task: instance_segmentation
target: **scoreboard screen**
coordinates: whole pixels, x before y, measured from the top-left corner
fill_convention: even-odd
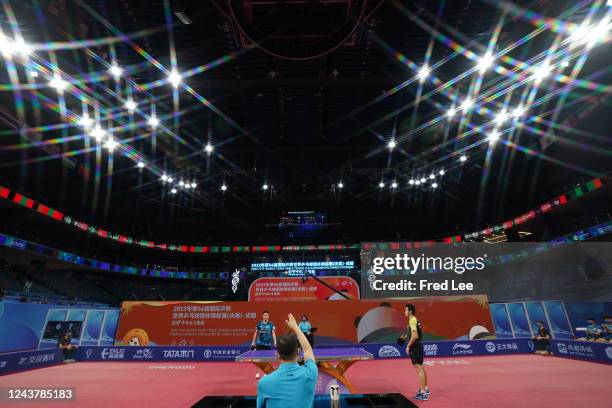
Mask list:
[[[66,332],[70,332],[73,339],[77,339],[80,337],[81,329],[83,321],[48,321],[44,332],[43,339],[59,339],[64,336]]]

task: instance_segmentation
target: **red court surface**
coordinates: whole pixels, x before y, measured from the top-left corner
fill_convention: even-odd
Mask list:
[[[428,407],[562,407],[579,406],[607,407],[612,397],[612,366],[559,358],[533,355],[518,355],[436,359],[429,359],[427,368],[432,392],[431,400],[417,404]],[[77,397],[75,402],[36,404],[25,403],[3,404],[18,407],[148,407],[189,407],[206,395],[252,395],[256,394],[255,366],[246,363],[93,363],[84,362],[41,369],[0,377],[0,386],[39,387],[75,387]],[[402,393],[409,397],[417,387],[416,376],[407,359],[370,361],[357,363],[347,371],[347,377],[364,393]]]

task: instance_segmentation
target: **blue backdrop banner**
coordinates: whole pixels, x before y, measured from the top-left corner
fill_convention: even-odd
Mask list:
[[[39,350],[0,354],[0,375],[25,370],[44,367],[52,365],[59,364],[62,360],[61,349],[48,349],[46,350]]]
[[[612,364],[612,344],[608,343],[577,341],[571,341],[551,340],[552,345],[551,350],[555,356],[561,357],[581,359],[586,360],[609,364]]]

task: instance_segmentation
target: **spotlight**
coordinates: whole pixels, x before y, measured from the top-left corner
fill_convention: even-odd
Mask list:
[[[168,180],[168,176],[164,173],[165,174],[162,174],[161,178],[162,182],[166,182]]]
[[[417,76],[420,81],[420,82],[424,82],[427,77],[429,77],[429,76],[431,72],[430,68],[426,65],[423,65],[419,70]]]
[[[116,62],[113,62],[109,70],[109,73],[117,80],[120,78],[123,72],[122,68],[118,66]]]
[[[467,161],[467,157],[466,155],[462,155],[462,157],[461,155],[459,161],[463,163]]]
[[[194,181],[192,181],[191,186],[192,189],[195,189],[197,187],[197,183]]]
[[[550,75],[550,67],[548,63],[549,62],[544,62],[538,67],[534,69],[533,78],[537,83],[541,82],[545,78]]]
[[[78,121],[77,124],[84,128],[88,128],[92,126],[94,122],[93,121],[88,115],[86,112]]]
[[[15,50],[15,45],[12,40],[11,40],[2,34],[0,32],[0,51],[5,58],[10,58],[13,53]]]
[[[439,175],[442,176],[445,174],[445,173],[444,169],[442,169],[439,171]]]
[[[525,112],[525,108],[521,106],[517,106],[512,112],[512,116],[517,119],[523,116]]]
[[[226,191],[228,187],[227,186],[225,183],[221,186],[221,191]]]
[[[267,183],[264,183],[262,187],[263,190],[268,190],[269,187]]]
[[[455,108],[454,107],[450,107],[447,112],[447,116],[450,118],[451,118],[457,114],[455,113],[457,113]]]
[[[506,109],[502,109],[496,116],[495,118],[495,122],[499,125],[503,124],[503,122],[507,119],[508,115],[506,111]]]
[[[214,147],[209,143],[208,142],[204,149],[206,153],[211,154],[214,149]]]
[[[565,60],[561,63],[561,67],[566,68],[570,65],[570,64],[569,60]]]
[[[434,178],[435,180],[435,176],[433,173],[428,177],[433,180]]]
[[[178,184],[180,187],[183,187],[185,184],[183,180],[180,180]]]
[[[147,122],[149,126],[153,127],[151,128],[156,128],[160,123],[159,119],[154,115],[152,115],[148,120]]]
[[[137,106],[136,102],[132,99],[131,98],[127,100],[124,105],[127,110],[131,112],[133,112],[137,107]]]
[[[415,182],[415,186],[416,184],[417,186],[421,184],[421,181],[420,180],[416,180]]]
[[[434,190],[435,189],[438,187],[438,183],[434,182],[434,184],[433,182],[431,186]]]
[[[464,100],[460,107],[464,112],[466,112],[470,109],[471,109],[474,103],[473,102],[471,99],[468,98]]]
[[[425,183],[426,182],[426,178],[424,177],[423,176],[420,180],[420,183]]]
[[[15,49],[21,56],[25,57],[29,56],[32,52],[32,50],[31,46],[27,44],[22,38],[16,40],[15,45]]]
[[[409,185],[414,185],[415,184],[415,180],[414,179],[410,179],[409,181]]]
[[[50,86],[54,88],[59,92],[63,91],[64,90],[69,86],[68,82],[61,78],[61,76],[56,74],[53,78],[49,83]]]
[[[380,187],[378,188],[384,188],[385,185],[384,182],[380,181],[378,186]]]
[[[177,193],[177,189],[176,188],[172,188],[170,191],[171,194],[175,194]]]
[[[345,186],[344,185],[342,181],[340,181],[337,185],[338,188],[341,189]]]
[[[492,54],[489,50],[486,54],[479,58],[477,66],[480,72],[482,73],[486,71],[493,63],[494,59]]]
[[[114,140],[112,136],[110,136],[104,145],[105,148],[111,152],[118,146],[118,142]]]
[[[182,80],[182,78],[180,74],[175,70],[173,70],[168,76],[168,82],[170,82],[174,88],[177,88],[181,82]]]
[[[31,78],[37,78],[39,75],[37,71],[33,70],[29,71],[29,74]]]
[[[145,163],[141,161],[140,160],[137,164],[137,166],[139,169],[143,169],[145,167]]]
[[[89,133],[91,137],[93,137],[96,141],[101,142],[105,134],[105,131],[99,126],[97,126],[92,129],[91,129],[90,133]]]
[[[490,144],[494,144],[496,143],[500,136],[500,134],[497,130],[493,130],[488,136],[488,139]]]
[[[168,180],[169,183],[173,183],[174,179],[173,178],[169,176],[167,180]]]
[[[389,141],[387,146],[388,146],[389,149],[392,150],[396,147],[397,144],[395,140],[393,139]]]
[[[396,189],[398,185],[397,182],[393,181],[391,185],[392,190],[393,189]]]

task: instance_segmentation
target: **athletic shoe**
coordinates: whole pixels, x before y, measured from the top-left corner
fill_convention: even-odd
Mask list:
[[[430,396],[430,394],[431,394],[429,390],[426,391],[421,394],[422,395],[421,400],[425,401],[429,400]]]
[[[424,396],[424,395],[420,390],[418,391],[417,392],[413,398],[416,400],[423,400]]]

